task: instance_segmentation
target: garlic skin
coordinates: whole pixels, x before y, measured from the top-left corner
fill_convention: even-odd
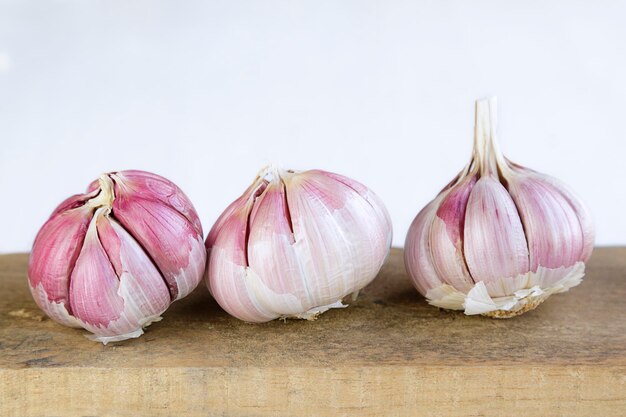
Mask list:
[[[441,193],[419,213],[409,228],[405,244],[405,266],[415,286],[431,305],[447,309],[462,310],[469,315],[479,314],[499,318],[512,317],[533,309],[552,294],[566,291],[580,283],[584,274],[585,264],[592,252],[594,240],[594,227],[588,210],[569,188],[556,179],[513,163],[503,156],[496,141],[496,98],[476,101],[476,118],[473,156],[470,162]]]
[[[87,193],[71,197],[60,204],[40,230],[35,240],[29,261],[29,285],[36,303],[48,316],[64,325],[84,328],[94,334],[89,339],[105,343],[139,337],[143,332],[143,328],[156,321],[172,302],[189,294],[198,284],[203,276],[206,260],[202,229],[199,219],[190,201],[177,186],[160,176],[146,172],[129,170],[104,174],[89,186]]]
[[[219,218],[208,235],[206,242],[209,258],[206,276],[207,285],[215,300],[230,314],[247,322],[264,322],[283,317],[313,319],[328,309],[345,307],[341,300],[347,295],[356,293],[374,279],[385,261],[391,247],[392,227],[388,213],[379,198],[364,185],[343,176],[319,170],[296,172],[269,167],[262,170],[244,194],[229,206]]]

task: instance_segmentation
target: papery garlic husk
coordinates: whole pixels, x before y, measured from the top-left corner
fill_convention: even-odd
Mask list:
[[[553,178],[513,163],[503,156],[496,141],[496,98],[477,101],[474,149],[471,161],[447,187],[417,215],[410,228],[405,243],[405,266],[416,288],[432,305],[447,309],[462,310],[469,315],[480,314],[500,318],[512,317],[533,309],[551,295],[566,291],[580,283],[594,244],[594,229],[591,218],[585,206],[566,185]]]
[[[87,193],[71,197],[60,204],[38,233],[33,246],[29,262],[29,285],[35,301],[48,316],[64,325],[83,328],[93,333],[89,338],[105,343],[141,336],[145,326],[161,319],[161,315],[173,301],[184,297],[196,287],[202,278],[206,262],[202,228],[198,217],[190,201],[178,187],[163,177],[146,172],[129,170],[104,174],[89,186]]]
[[[344,307],[342,300],[346,295],[355,294],[375,278],[389,252],[393,228],[388,214],[379,198],[364,185],[343,176],[319,170],[296,172],[269,167],[261,171],[243,195],[229,206],[214,225],[206,241],[209,259],[206,278],[210,292],[224,310],[239,319],[251,322],[263,322],[286,317],[313,319],[328,309]]]

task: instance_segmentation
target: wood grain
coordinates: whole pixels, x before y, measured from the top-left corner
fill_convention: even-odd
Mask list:
[[[626,248],[597,248],[592,257],[584,283],[569,292],[554,296],[534,311],[510,320],[496,320],[440,310],[428,305],[409,283],[403,267],[401,250],[395,248],[380,275],[349,308],[327,312],[314,322],[290,320],[253,325],[231,318],[219,308],[202,286],[190,296],[172,305],[161,322],[151,325],[142,338],[105,346],[86,340],[84,331],[64,327],[44,317],[30,297],[26,279],[27,254],[0,255],[0,416],[293,416],[297,415],[428,416],[468,415],[473,416],[626,416]]]

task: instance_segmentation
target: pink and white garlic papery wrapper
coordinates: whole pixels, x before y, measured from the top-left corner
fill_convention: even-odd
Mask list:
[[[89,186],[87,193],[71,197],[60,204],[39,232],[35,240],[29,262],[29,285],[35,301],[47,315],[64,325],[83,328],[93,333],[90,339],[106,343],[141,336],[143,328],[156,321],[172,302],[186,296],[197,286],[203,276],[206,260],[202,228],[198,217],[190,201],[176,185],[164,178],[147,172],[130,170],[104,174]]]
[[[462,310],[468,315],[479,314],[501,318],[512,317],[534,308],[552,294],[563,292],[580,283],[584,274],[585,264],[592,252],[594,240],[594,228],[588,211],[579,199],[560,181],[513,163],[503,156],[496,141],[496,98],[476,102],[475,142],[472,160],[444,190],[417,215],[410,228],[405,242],[405,265],[414,285],[432,305],[447,309]]]
[[[263,322],[286,317],[313,319],[319,314],[331,308],[345,307],[341,300],[348,295],[355,294],[375,278],[388,255],[391,243],[392,229],[390,218],[380,199],[366,187],[359,183],[343,176],[319,170],[299,172],[281,170],[270,167],[261,171],[253,183],[244,194],[227,208],[214,225],[206,241],[208,252],[207,284],[211,293],[223,309],[239,319],[251,322]]]

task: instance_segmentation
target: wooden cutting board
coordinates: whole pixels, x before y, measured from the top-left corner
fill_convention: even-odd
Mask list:
[[[0,256],[0,415],[5,416],[328,416],[450,416],[626,416],[626,248],[599,248],[594,252],[584,283],[567,293],[554,296],[536,310],[511,320],[497,320],[443,311],[428,305],[407,280],[400,250],[395,248],[378,278],[346,309],[327,312],[315,321],[276,321],[260,325],[241,322],[223,313],[202,285],[191,296],[174,304],[159,323],[153,324],[141,338],[105,346],[85,339],[83,330],[66,328],[44,317],[30,297],[26,280],[27,254]]]

